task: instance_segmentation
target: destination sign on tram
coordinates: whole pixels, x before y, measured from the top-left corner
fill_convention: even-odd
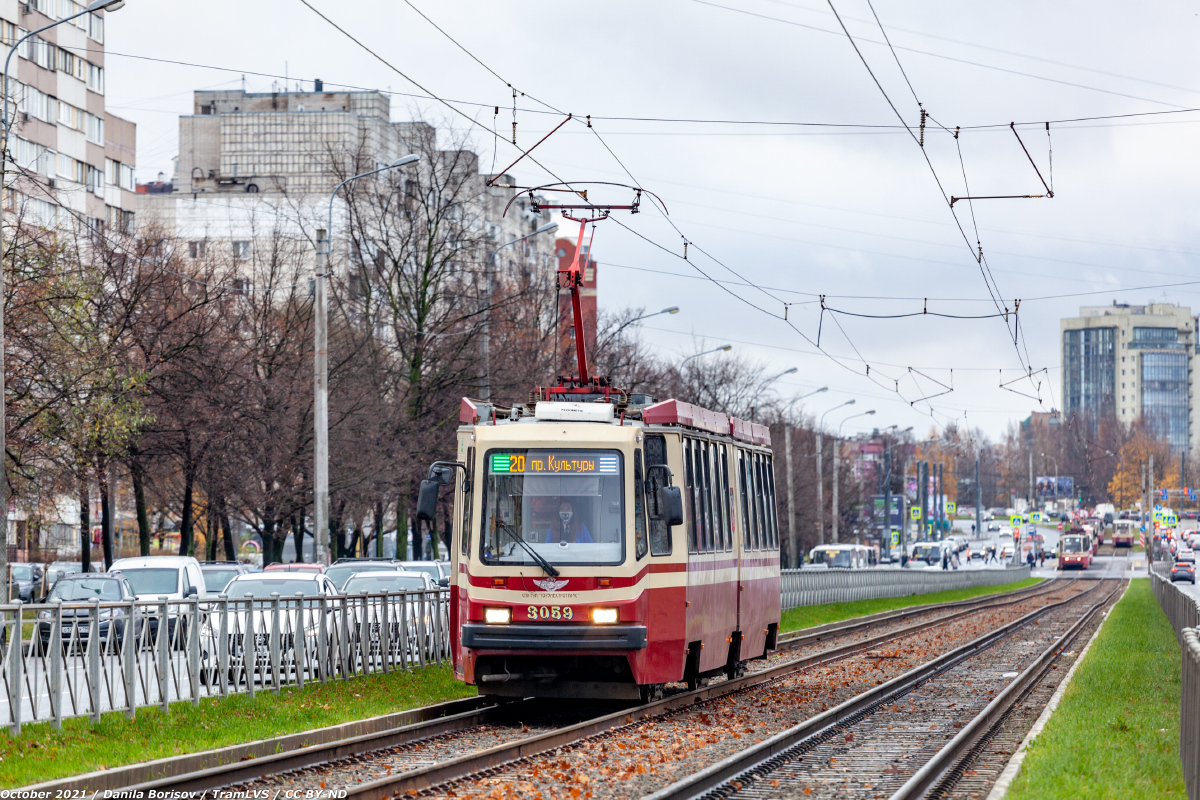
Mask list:
[[[488,462],[488,471],[492,474],[512,474],[535,475],[539,474],[610,475],[620,474],[618,455],[609,452],[567,451],[527,451],[520,453],[491,453]]]

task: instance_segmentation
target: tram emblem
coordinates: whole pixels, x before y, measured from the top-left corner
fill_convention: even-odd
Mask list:
[[[549,577],[549,579],[533,580],[533,583],[544,591],[552,592],[557,591],[568,584],[569,580],[557,580]]]

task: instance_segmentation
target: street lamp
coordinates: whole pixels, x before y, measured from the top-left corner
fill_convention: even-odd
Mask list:
[[[623,341],[621,337],[622,331],[627,327],[637,322],[657,316],[666,314],[673,315],[679,313],[680,309],[678,306],[672,306],[656,312],[645,314],[627,321],[618,327],[610,338],[616,338],[617,342],[617,362],[620,363],[621,354]]]
[[[763,380],[756,388],[752,400],[751,412],[752,414],[752,421],[756,421],[757,402],[762,390],[771,383],[786,375],[798,372],[798,368],[792,367],[778,374]]]
[[[100,11],[116,11],[125,5],[125,0],[96,0],[82,10],[25,34],[11,46],[6,57],[0,99],[0,194],[5,184],[10,131],[7,110],[11,58],[22,44],[38,34],[89,13]],[[8,587],[8,524],[7,507],[8,503],[7,478],[5,392],[4,369],[5,361],[3,308],[0,308],[0,580]],[[3,203],[0,201],[0,299],[6,292],[2,260],[4,250],[3,235]],[[85,522],[81,526],[81,536],[88,536]],[[4,602],[9,602],[7,587],[3,593]],[[89,568],[90,551],[89,560],[82,565],[85,571]]]
[[[853,415],[842,420],[838,428],[838,434],[834,444],[834,454],[832,493],[832,527],[831,536],[833,543],[838,543],[838,523],[839,519],[838,506],[839,481],[840,443],[842,427],[848,420],[864,416],[875,415],[875,409]]]
[[[705,351],[689,356],[682,361],[678,367],[681,372],[684,365],[691,360],[710,354],[722,351],[730,351],[732,348],[732,344],[726,344],[711,350]]]
[[[314,296],[314,507],[313,515],[314,532],[314,561],[327,564],[328,544],[329,498],[328,475],[328,354],[327,331],[328,312],[326,299],[329,255],[331,241],[334,203],[337,195],[343,186],[358,179],[420,161],[419,155],[410,154],[380,168],[349,177],[337,185],[330,196],[327,229],[317,231],[317,239]]]
[[[828,391],[828,387],[822,387],[814,391],[794,398],[787,406],[787,411],[783,418],[785,445],[785,451],[787,482],[788,519],[788,532],[789,552],[792,568],[800,568],[799,537],[795,522],[795,498],[793,472],[792,437],[792,426],[790,420],[791,411],[795,403],[808,397]]]
[[[817,545],[824,544],[823,509],[823,436],[822,432],[824,417],[836,409],[855,404],[856,400],[853,398],[829,409],[820,416],[816,430],[817,482],[818,503],[817,536]]]
[[[551,222],[537,228],[534,232],[514,239],[494,249],[488,257],[486,267],[486,299],[487,307],[483,318],[482,345],[484,361],[484,378],[481,394],[481,400],[490,400],[490,316],[492,304],[492,266],[494,258],[501,250],[543,233],[550,233],[559,227],[557,222]]]

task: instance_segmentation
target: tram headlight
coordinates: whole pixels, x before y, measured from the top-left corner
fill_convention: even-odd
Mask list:
[[[484,619],[487,624],[509,624],[511,620],[511,609],[507,607],[502,607],[498,608],[484,608]]]
[[[593,608],[591,614],[593,622],[597,624],[615,624],[618,620],[618,609],[614,608]]]

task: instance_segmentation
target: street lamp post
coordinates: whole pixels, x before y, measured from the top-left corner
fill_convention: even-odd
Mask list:
[[[627,321],[618,327],[612,335],[617,341],[617,361],[619,365],[622,351],[622,346],[623,340],[621,336],[623,330],[633,324],[646,319],[661,315],[668,314],[673,315],[679,313],[680,309],[678,306],[672,306],[658,311],[643,315]]]
[[[863,416],[875,415],[875,410],[870,410],[843,419],[838,428],[838,434],[834,442],[832,492],[832,529],[831,534],[832,542],[836,544],[839,540],[838,528],[839,516],[838,500],[839,486],[840,441],[842,434],[842,428],[848,420]]]
[[[710,354],[722,351],[730,351],[732,348],[732,344],[726,344],[719,347],[692,355],[687,357],[680,363],[679,368],[681,372],[684,365],[694,359]]]
[[[492,304],[492,266],[495,256],[502,250],[543,233],[552,232],[558,228],[558,222],[551,222],[537,228],[534,232],[514,239],[494,249],[489,256],[486,263],[485,289],[487,306],[483,317],[482,332],[482,345],[484,364],[484,378],[481,390],[481,400],[490,400],[490,320]]]
[[[124,6],[126,0],[96,0],[82,10],[25,34],[11,46],[6,57],[0,99],[0,195],[5,184],[10,128],[8,114],[9,80],[11,59],[23,43],[40,33],[87,14],[99,11],[115,11]],[[6,359],[4,343],[5,336],[3,310],[0,305],[0,577],[6,588],[10,582],[8,578],[8,499],[7,482],[5,385],[4,370]],[[2,259],[4,249],[3,236],[3,202],[0,196],[0,299],[4,296],[6,290]],[[85,525],[81,525],[81,536],[89,535]],[[4,603],[9,601],[7,587],[4,591]]]
[[[330,196],[327,229],[317,231],[317,245],[314,290],[314,507],[313,515],[314,560],[319,563],[328,563],[329,511],[328,452],[328,351],[327,332],[328,312],[326,300],[329,256],[333,219],[333,206],[337,195],[343,186],[355,180],[419,161],[419,155],[409,154],[386,166],[347,178],[337,185]]]
[[[853,398],[824,412],[819,419],[816,429],[817,483],[818,502],[817,537],[817,546],[824,544],[823,509],[823,422],[826,415],[839,408],[855,404],[856,400]]]
[[[788,510],[788,537],[791,568],[799,568],[800,564],[799,543],[799,537],[795,520],[795,500],[793,468],[791,411],[797,401],[828,391],[828,387],[823,387],[795,398],[790,402],[783,420],[784,427]]]
[[[752,398],[751,412],[752,422],[757,422],[757,403],[762,390],[771,383],[786,375],[798,372],[798,368],[792,367],[761,382],[757,387]]]

